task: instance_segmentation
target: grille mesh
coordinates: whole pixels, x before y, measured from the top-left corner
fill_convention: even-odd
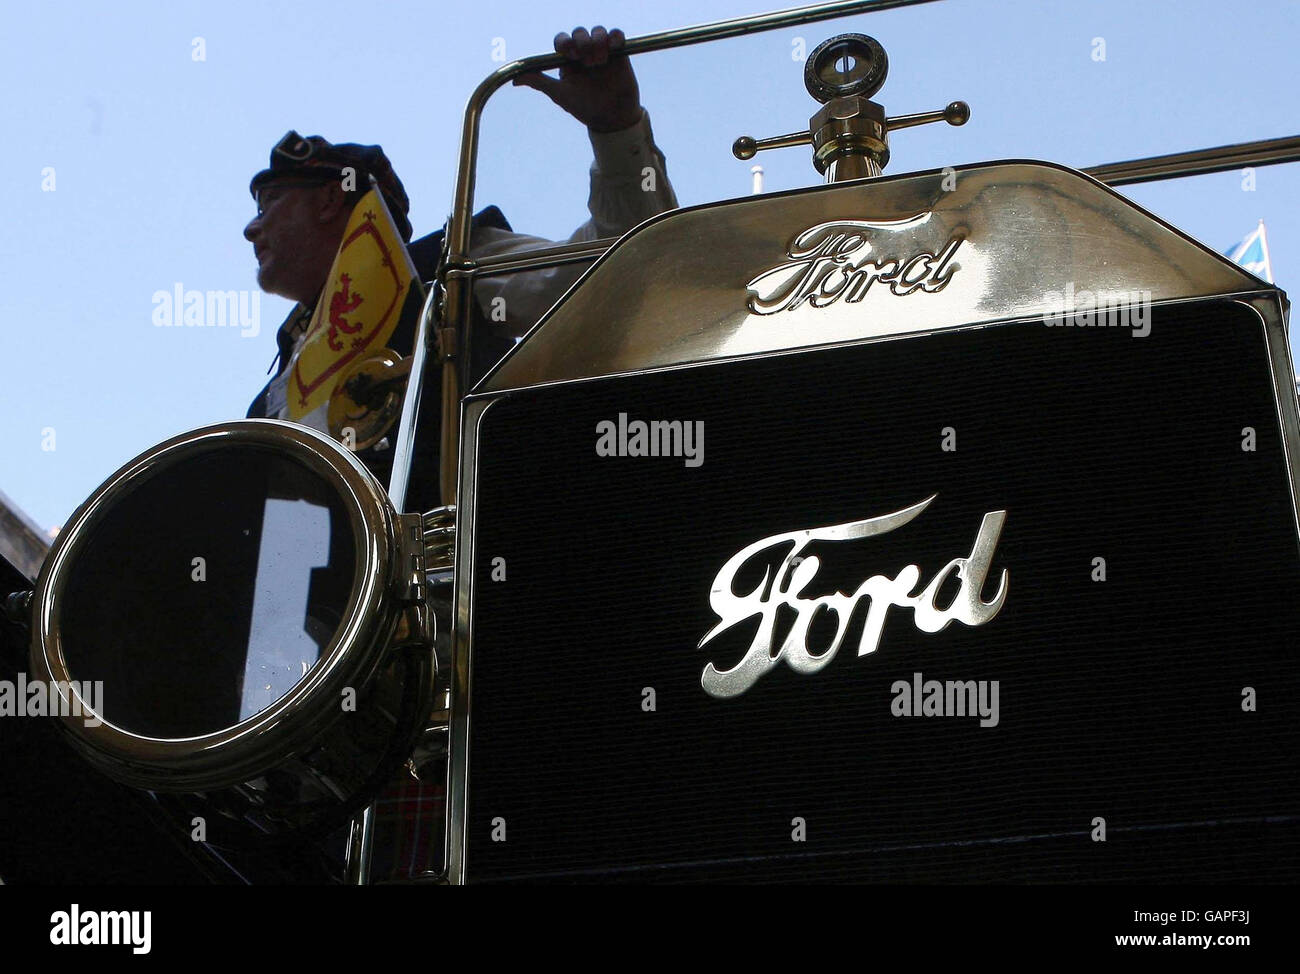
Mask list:
[[[528,877],[960,880],[1294,878],[1300,843],[1300,781],[1296,773],[1300,559],[1261,323],[1239,304],[1206,302],[1154,310],[1151,333],[1024,323],[526,391],[494,403],[481,423],[475,524],[468,849],[470,881]],[[968,555],[985,512],[1008,511],[985,596],[1004,567],[1011,575],[1006,605],[987,625],[920,633],[909,610],[890,609],[878,653],[855,654],[866,606],[858,610],[844,649],[821,672],[800,676],[782,662],[739,698],[715,700],[699,687],[704,664],[731,665],[746,648],[753,626],[696,649],[716,620],[707,598],[716,572],[740,548],[773,534],[879,516],[934,495],[938,497],[911,524],[879,537],[814,548],[822,563],[810,594],[854,590],[865,578],[917,564],[925,583],[951,559]],[[928,680],[999,680],[999,726],[981,727],[977,718],[893,717],[891,684],[919,672]],[[628,419],[704,421],[704,464],[690,469],[681,458],[596,456],[597,423]],[[1241,711],[1244,686],[1257,689],[1258,712]],[[1106,818],[1107,843],[1090,841],[1094,817]],[[1092,581],[1094,557],[1106,559],[1106,581]],[[955,430],[956,452],[940,449],[945,426]],[[1256,450],[1242,451],[1245,426],[1256,430]],[[805,821],[805,841],[792,841],[793,819]],[[655,712],[642,709],[646,687],[655,688]],[[505,581],[492,579],[496,558],[505,559]]]

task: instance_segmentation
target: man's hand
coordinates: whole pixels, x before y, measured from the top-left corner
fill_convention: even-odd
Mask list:
[[[579,26],[571,35],[562,32],[554,37],[555,52],[565,55],[569,63],[560,68],[559,80],[539,72],[518,76],[513,84],[527,86],[543,92],[565,111],[596,132],[612,132],[628,128],[639,121],[642,113],[637,82],[628,57],[619,52],[625,42],[624,33],[619,28],[608,32],[599,25],[589,32]]]

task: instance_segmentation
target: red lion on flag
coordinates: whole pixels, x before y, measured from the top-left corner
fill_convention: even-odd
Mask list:
[[[361,323],[351,324],[342,315],[352,312],[363,303],[364,299],[361,294],[350,292],[350,276],[344,273],[340,279],[342,287],[331,296],[328,318],[330,325],[327,342],[332,350],[341,351],[343,346],[339,336],[340,331],[352,335],[361,329]]]

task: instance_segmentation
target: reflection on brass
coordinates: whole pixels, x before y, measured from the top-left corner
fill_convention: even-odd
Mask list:
[[[747,282],[749,309],[760,316],[798,309],[806,300],[811,307],[825,307],[842,298],[850,304],[865,300],[874,284],[887,285],[892,294],[902,296],[917,292],[936,293],[943,290],[960,264],[953,261],[962,242],[961,235],[953,235],[938,253],[923,251],[911,255],[878,250],[874,254],[871,243],[873,231],[897,229],[910,223],[923,222],[928,214],[920,214],[908,220],[877,223],[866,221],[847,221],[817,225],[801,233],[787,248],[788,260]]]
[[[412,361],[386,348],[374,351],[359,359],[339,380],[330,396],[327,415],[329,431],[332,436],[352,449],[361,450],[369,447],[381,440],[393,426],[402,409],[402,400]]]
[[[883,47],[872,37],[857,33],[839,35],[821,43],[809,56],[805,70],[805,84],[810,94],[823,105],[811,119],[807,131],[758,140],[745,135],[735,140],[732,152],[740,160],[751,159],[759,150],[812,144],[814,166],[830,183],[879,176],[889,161],[888,132],[942,120],[957,127],[969,121],[970,109],[964,102],[954,101],[941,110],[887,118],[883,107],[870,99],[885,82],[889,63]]]
[[[1059,165],[1018,161],[975,165],[833,185],[676,210],[651,219],[620,240],[475,391],[487,393],[538,384],[958,327],[1052,312],[1051,292],[1062,293],[1068,284],[1100,294],[1149,290],[1152,302],[1255,291],[1259,280],[1096,181]],[[751,281],[790,262],[789,245],[813,228],[852,222],[866,238],[852,249],[861,301],[825,300],[846,273],[823,261],[828,278],[808,283],[809,300],[779,314],[762,314],[751,308]],[[901,301],[882,281],[864,290],[874,262],[943,254],[955,238],[962,242],[943,269],[944,289]],[[764,279],[758,298],[776,299]],[[922,277],[922,260],[912,270]]]
[[[818,45],[805,61],[804,83],[809,92],[816,100],[826,103],[838,98],[855,95],[871,98],[883,85],[888,75],[888,58],[882,45],[873,38],[859,33],[846,33],[831,38]]]
[[[103,721],[95,726],[69,716],[61,720],[75,746],[98,767],[120,782],[152,791],[222,793],[280,768],[315,784],[303,784],[302,794],[309,796],[330,777],[307,769],[306,750],[325,755],[336,740],[344,751],[365,740],[356,723],[340,723],[337,703],[342,686],[355,687],[363,703],[356,713],[377,730],[392,723],[388,709],[370,709],[367,701],[393,698],[401,692],[396,670],[380,678],[374,675],[392,658],[390,638],[397,615],[407,607],[404,567],[412,547],[400,532],[401,521],[378,483],[354,455],[315,429],[279,420],[256,419],[205,427],[167,440],[123,466],[78,509],[57,540],[43,568],[35,597],[36,613],[27,668],[45,682],[74,682],[65,651],[64,597],[82,553],[94,545],[97,525],[144,484],[220,448],[263,449],[297,464],[335,490],[349,518],[339,529],[351,532],[355,547],[352,591],[338,607],[340,621],[316,663],[292,689],[263,710],[220,731],[187,738],[149,737]],[[354,781],[367,771],[364,762],[340,763]]]
[[[451,569],[453,565],[456,527],[456,508],[453,504],[433,509],[422,516],[423,540],[425,548],[425,570],[429,573],[445,572]]]

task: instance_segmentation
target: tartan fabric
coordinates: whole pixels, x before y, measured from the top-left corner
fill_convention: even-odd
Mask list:
[[[383,791],[374,806],[374,839],[372,866],[372,881],[400,880],[413,878],[439,867],[441,856],[445,791],[443,783],[417,780],[404,768],[397,779]]]

